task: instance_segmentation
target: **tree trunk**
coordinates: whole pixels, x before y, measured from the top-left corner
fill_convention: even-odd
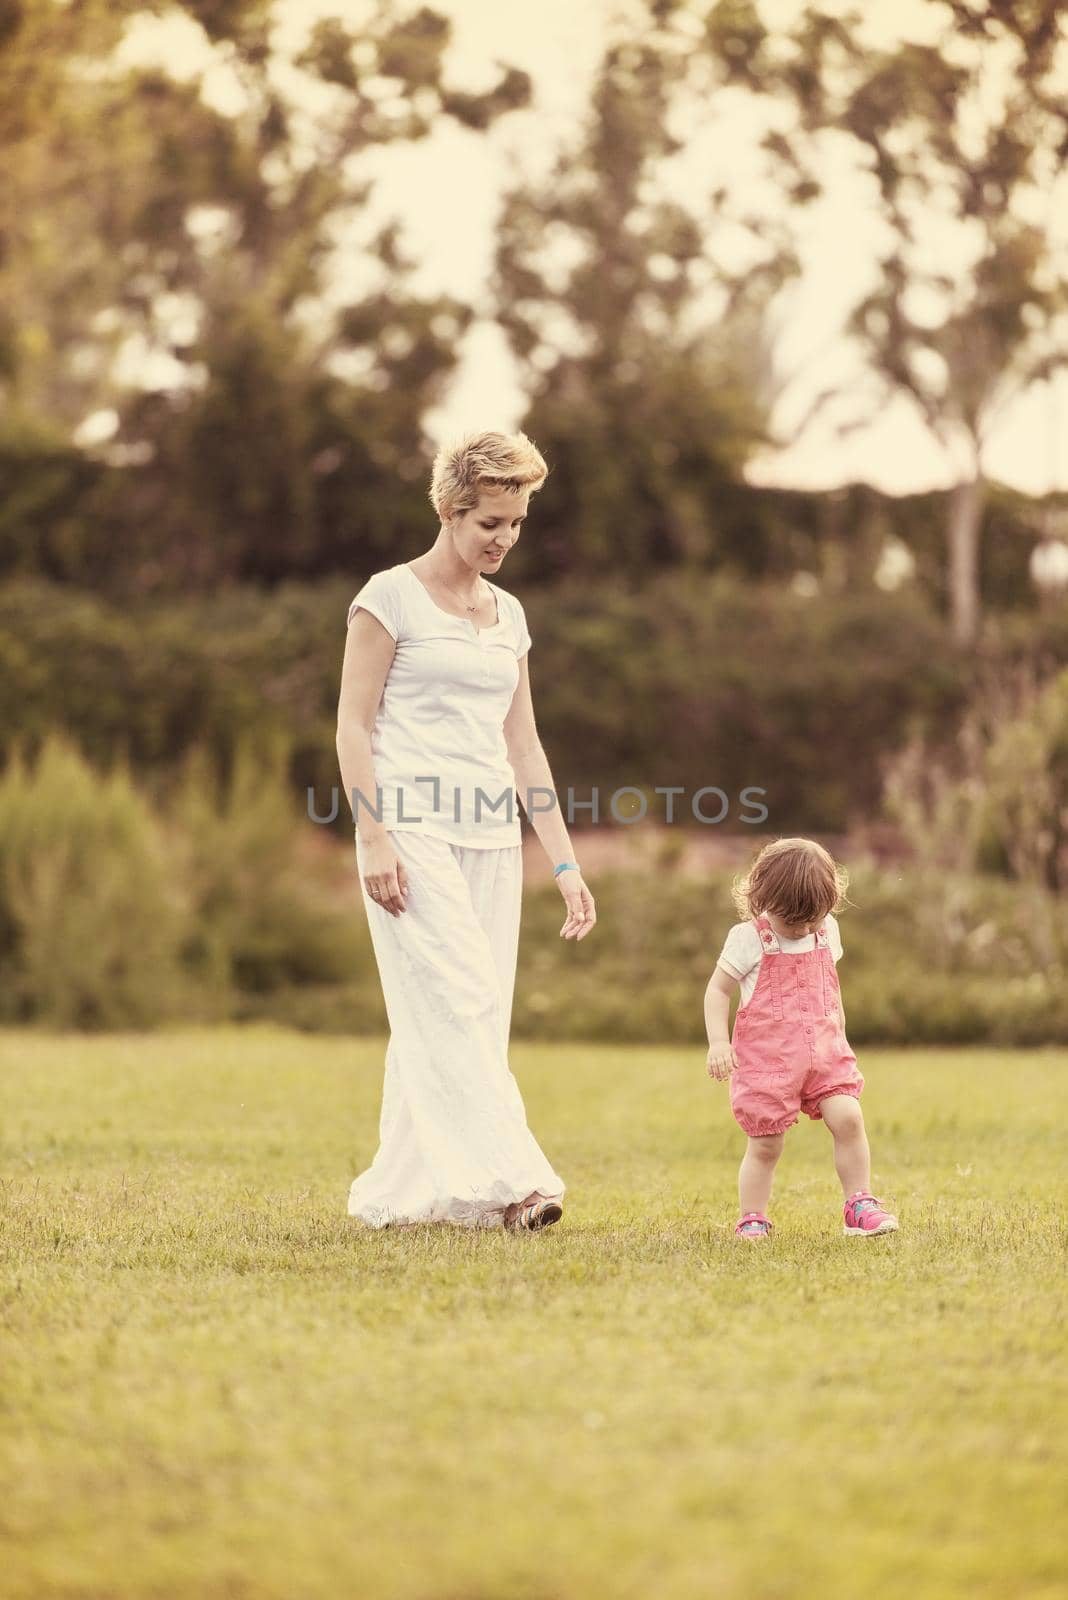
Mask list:
[[[978,471],[974,477],[957,484],[951,492],[948,525],[948,591],[951,633],[954,643],[959,646],[969,646],[975,642],[978,632],[980,616],[979,571],[979,546],[986,485]]]

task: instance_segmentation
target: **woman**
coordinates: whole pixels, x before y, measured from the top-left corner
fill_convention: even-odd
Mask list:
[[[347,1212],[372,1226],[430,1221],[535,1229],[560,1220],[564,1187],[532,1135],[507,1058],[523,883],[517,789],[549,859],[568,910],[561,937],[582,939],[596,923],[595,903],[576,863],[534,719],[526,655],[531,643],[522,605],[480,574],[499,571],[525,520],[530,495],[545,482],[547,465],[526,435],[475,434],[436,456],[430,496],[441,522],[435,543],[417,558],[375,573],[350,603],[338,716],[337,748],[343,783],[354,813],[357,863],[390,1025],[377,1155],[351,1186]]]

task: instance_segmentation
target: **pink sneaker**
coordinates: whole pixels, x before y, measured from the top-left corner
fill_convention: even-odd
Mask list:
[[[750,1212],[743,1215],[737,1224],[735,1230],[736,1238],[753,1239],[765,1238],[772,1232],[772,1225],[768,1218],[762,1213],[756,1212]]]
[[[849,1235],[876,1235],[898,1230],[898,1218],[883,1209],[879,1201],[870,1192],[860,1191],[850,1197],[844,1206],[844,1234]]]

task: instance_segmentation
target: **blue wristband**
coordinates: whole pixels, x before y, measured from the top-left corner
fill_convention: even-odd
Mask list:
[[[570,869],[576,870],[580,870],[578,863],[574,862],[564,862],[554,867],[554,878],[558,876],[562,871]]]

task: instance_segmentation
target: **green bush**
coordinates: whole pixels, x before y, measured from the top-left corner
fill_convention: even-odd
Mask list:
[[[1037,908],[1031,892],[1000,880],[949,873],[932,877],[919,870],[882,872],[865,865],[853,869],[848,904],[839,915],[845,950],[840,971],[849,1038],[854,1045],[961,1043],[1018,1044],[1068,1043],[1068,907],[1049,894]],[[560,940],[562,900],[554,885],[526,893],[513,1018],[514,1038],[688,1042],[699,1048],[704,1038],[703,993],[728,929],[738,919],[730,900],[730,871],[686,878],[663,870],[606,874],[591,885],[598,903],[598,928],[580,943]],[[1046,941],[1051,926],[1056,940],[1052,959],[1048,959]]]
[[[0,994],[0,1012],[7,1021],[39,1020],[58,1027],[88,1028],[142,1026],[180,1009],[186,989],[179,952],[189,921],[183,888],[169,860],[164,831],[121,764],[108,775],[98,775],[63,737],[53,734],[47,737],[32,768],[17,750],[0,780],[0,922],[5,978]]]
[[[204,750],[193,752],[153,809],[122,766],[102,777],[57,736],[46,741],[32,770],[18,752],[0,781],[0,945],[7,980],[0,994],[0,1018],[90,1029],[143,1027],[173,1019],[274,1019],[310,1031],[381,1033],[387,1025],[351,844],[342,852],[325,831],[299,817],[288,790],[286,742],[241,740],[230,772],[222,777]],[[918,867],[887,871],[856,865],[841,918],[846,953],[841,970],[848,1029],[853,1045],[963,1043],[1010,1045],[1068,1043],[1068,908],[1056,894],[996,877]],[[514,1039],[671,1042],[703,1048],[703,992],[735,912],[730,896],[731,871],[686,876],[671,839],[652,868],[606,873],[593,884],[600,916],[595,934],[579,943],[559,939],[563,903],[555,884],[526,891],[512,1028]]]
[[[800,597],[785,583],[743,581],[726,573],[665,573],[638,586],[605,580],[592,596],[581,584],[519,589],[535,640],[530,669],[539,726],[561,792],[599,787],[604,809],[617,786],[643,785],[661,811],[655,786],[681,785],[683,814],[697,788],[718,784],[732,799],[730,828],[738,830],[742,787],[764,787],[773,830],[840,832],[880,814],[885,761],[918,733],[938,745],[952,737],[972,693],[974,664],[949,647],[941,619],[917,592],[848,591]],[[136,775],[170,774],[194,748],[204,747],[221,774],[229,774],[241,738],[288,741],[288,783],[301,801],[310,786],[323,812],[339,779],[334,738],[347,604],[368,573],[355,571],[349,580],[283,584],[271,590],[229,585],[206,597],[144,601],[121,609],[89,594],[26,578],[0,587],[0,758],[13,740],[34,748],[52,727],[64,730],[98,768],[125,756]],[[991,675],[1033,659],[1043,675],[1068,662],[1068,633],[1052,612],[1000,630],[983,657]],[[342,804],[333,830],[338,840],[349,836],[348,808]]]
[[[351,896],[339,897],[335,848],[298,814],[284,774],[289,753],[284,742],[239,741],[230,775],[222,778],[205,750],[194,750],[156,809],[120,762],[109,775],[100,775],[64,737],[47,736],[32,764],[16,749],[0,781],[0,950],[5,978],[0,991],[0,1020],[86,1029],[144,1027],[171,1020],[241,1019],[269,1015],[273,995],[299,1008],[301,1026],[380,1027],[384,1019],[353,861]]]
[[[268,995],[293,985],[343,983],[367,958],[355,922],[330,903],[326,882],[300,855],[301,831],[314,825],[300,821],[287,780],[288,744],[281,735],[266,741],[248,737],[239,740],[229,778],[223,782],[206,752],[198,748],[187,757],[166,808],[176,833],[179,867],[192,910],[192,928],[183,945],[183,959],[217,1007],[243,1015],[258,1014],[236,997]],[[360,911],[353,866],[353,908]]]
[[[333,747],[346,599],[340,588],[328,607],[318,587],[284,587],[267,596],[252,588],[223,587],[212,597],[117,607],[87,592],[27,579],[0,586],[0,750],[17,741],[30,750],[53,728],[64,730],[98,768],[125,756],[136,774],[172,772],[193,749],[204,746],[220,773],[227,775],[241,739],[288,735],[295,783],[336,781],[336,753]]]
[[[1018,669],[1009,676],[988,672],[978,685],[952,740],[939,747],[926,737],[915,736],[887,762],[883,796],[888,814],[897,822],[918,863],[937,873],[948,867],[963,872],[988,870],[1055,893],[1068,887],[1068,668],[1043,683],[1031,669]],[[1035,903],[1035,918],[1048,923],[1047,903],[1040,894]],[[1051,955],[1053,935],[1047,931],[1043,953]]]

